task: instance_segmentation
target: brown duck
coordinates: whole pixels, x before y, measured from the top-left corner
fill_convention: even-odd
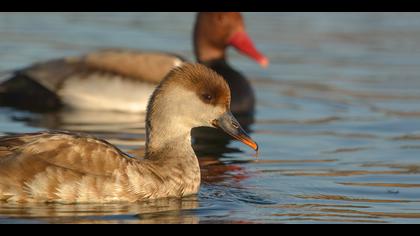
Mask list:
[[[181,65],[185,60],[178,55],[161,52],[150,52],[122,49],[108,49],[90,53],[79,57],[64,58],[38,63],[23,69],[15,71],[9,75],[4,83],[0,85],[0,104],[38,111],[46,111],[58,109],[64,105],[79,109],[104,110],[113,110],[127,112],[141,112],[146,110],[147,101],[157,84],[161,81],[171,68]],[[240,13],[225,12],[221,13],[208,13],[197,14],[193,37],[195,54],[198,62],[202,63],[224,76],[231,89],[232,95],[232,110],[234,114],[252,113],[254,109],[255,98],[250,83],[238,72],[228,65],[226,58],[226,49],[231,46],[248,56],[254,59],[263,66],[268,66],[268,59],[257,51],[246,32],[244,22]]]
[[[200,184],[200,169],[197,158],[191,146],[191,129],[198,126],[217,127],[256,150],[258,146],[243,130],[230,111],[230,90],[224,79],[214,71],[202,65],[186,63],[180,67],[173,69],[153,92],[148,106],[146,122],[146,150],[144,159],[132,158],[107,142],[93,137],[67,132],[46,132],[9,136],[0,138],[0,199],[9,202],[61,202],[65,203],[134,201],[170,197],[181,197],[198,193]]]

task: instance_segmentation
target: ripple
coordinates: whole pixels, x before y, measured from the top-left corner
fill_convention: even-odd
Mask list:
[[[369,133],[351,133],[332,131],[302,131],[298,130],[290,131],[281,130],[283,131],[271,130],[267,130],[259,129],[254,131],[254,133],[259,134],[266,134],[278,136],[286,136],[290,135],[297,136],[328,136],[344,138],[359,139],[377,139],[381,137],[377,135]]]
[[[420,149],[420,145],[403,145],[398,148],[405,149]]]
[[[328,117],[316,119],[304,120],[282,120],[278,119],[274,120],[258,120],[257,123],[260,124],[265,124],[263,125],[269,124],[273,125],[274,124],[322,124],[329,123],[341,120],[343,119],[341,117],[331,116],[333,117]]]
[[[373,107],[372,106],[372,111],[380,112],[385,114],[388,115],[398,116],[405,117],[420,117],[420,111],[402,111],[390,109],[385,108]]]
[[[415,184],[397,183],[364,183],[346,182],[339,182],[338,184],[350,186],[363,186],[382,187],[392,187],[409,188],[420,188],[420,184]]]
[[[420,134],[406,134],[404,135],[403,135],[391,138],[391,140],[396,140],[400,141],[409,140],[420,140]]]
[[[353,198],[348,196],[340,195],[294,195],[294,197],[304,199],[328,200],[341,201],[352,202],[373,203],[407,203],[420,202],[420,200],[418,201],[407,200],[389,199],[377,199],[357,198]]]
[[[410,172],[404,171],[371,171],[365,170],[367,171],[361,170],[344,170],[340,171],[336,170],[315,170],[316,172],[313,170],[304,171],[298,170],[265,170],[261,172],[272,173],[281,173],[282,175],[289,176],[308,176],[329,177],[346,177],[351,176],[372,175],[395,175],[406,174]]]
[[[330,151],[325,151],[321,153],[330,154],[342,153],[351,152],[357,152],[365,150],[372,149],[368,147],[358,147],[354,148],[340,148]]]

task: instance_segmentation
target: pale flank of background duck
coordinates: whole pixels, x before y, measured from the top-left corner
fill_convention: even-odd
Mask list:
[[[133,50],[113,49],[108,49],[90,53],[84,56],[59,59],[38,63],[24,69],[15,71],[10,78],[0,85],[0,104],[36,111],[46,111],[57,110],[64,105],[72,108],[90,110],[103,110],[127,112],[145,112],[148,99],[156,86],[172,68],[181,65],[184,61],[181,57],[167,53],[159,52],[145,52]]]
[[[186,63],[182,66],[172,70],[154,91],[149,103],[146,121],[146,150],[144,159],[132,158],[107,142],[93,137],[64,132],[46,132],[9,136],[0,138],[0,199],[9,202],[62,202],[69,203],[92,202],[133,201],[169,197],[181,197],[198,193],[200,184],[200,169],[197,158],[191,146],[191,129],[198,126],[217,127],[256,150],[258,146],[244,131],[230,112],[230,89],[222,77],[203,65]]]
[[[90,53],[83,56],[59,59],[38,63],[23,69],[12,72],[10,76],[4,83],[0,84],[0,105],[12,106],[37,111],[47,111],[59,109],[64,105],[78,109],[101,110],[110,110],[126,112],[140,112],[145,111],[147,102],[155,86],[161,81],[171,68],[181,65],[185,60],[178,55],[162,52],[151,52],[128,49],[108,49]],[[194,33],[194,48],[198,61],[210,67],[225,77],[232,90],[232,110],[235,114],[253,111],[254,103],[254,95],[248,81],[241,75],[226,64],[225,57],[225,51],[228,46],[233,46],[240,51],[254,59],[263,66],[267,66],[268,60],[257,51],[245,31],[243,20],[240,13],[198,13]]]

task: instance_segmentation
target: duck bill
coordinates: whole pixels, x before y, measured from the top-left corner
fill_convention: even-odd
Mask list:
[[[243,129],[239,123],[235,118],[230,112],[226,112],[216,120],[213,121],[213,125],[216,127],[221,129],[228,134],[239,141],[240,141],[250,147],[256,151],[258,151],[258,146],[256,142],[251,139],[248,135]]]
[[[230,39],[228,43],[238,50],[240,52],[246,55],[256,61],[264,68],[268,66],[269,62],[268,58],[256,49],[253,42],[249,36],[245,31],[237,31],[239,32],[234,33],[232,37]]]

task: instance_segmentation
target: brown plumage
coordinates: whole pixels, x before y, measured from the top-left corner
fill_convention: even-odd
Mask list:
[[[175,78],[165,83],[160,86],[171,86],[171,84],[178,84],[185,87],[187,89],[195,92],[198,97],[204,102],[216,106],[220,104],[228,107],[229,109],[231,98],[229,92],[228,94],[229,87],[225,81],[219,79],[221,76],[212,70],[208,70],[208,73],[203,77],[202,73],[203,67],[197,65],[190,67],[183,67],[172,70],[170,77]],[[160,89],[165,89],[161,87]]]
[[[194,163],[182,162],[172,165],[171,157],[166,160],[145,160],[141,162],[129,157],[107,142],[95,138],[71,133],[53,132],[45,132],[34,134],[20,135],[0,140],[0,145],[11,145],[1,152],[0,159],[0,195],[2,200],[22,202],[40,201],[45,202],[53,201],[64,202],[95,202],[134,201],[142,199],[157,198],[172,196],[177,197],[196,193],[200,182],[198,169],[188,165]],[[163,150],[162,155],[168,154]],[[165,166],[166,161],[171,163]]]
[[[0,138],[0,199],[4,201],[17,202],[62,202],[67,203],[94,202],[133,201],[166,197],[180,197],[197,193],[200,185],[200,170],[197,158],[191,146],[190,129],[199,126],[212,126],[213,121],[230,114],[228,104],[230,97],[229,88],[223,78],[204,66],[197,64],[185,64],[181,68],[175,69],[162,81],[153,94],[148,107],[146,133],[146,153],[143,159],[132,158],[109,143],[90,136],[66,132],[44,132],[9,136]],[[228,116],[229,123],[221,121],[222,128],[251,142],[254,142],[242,132],[239,127],[231,126],[235,118]],[[203,88],[215,98],[216,103],[206,103],[199,97]]]
[[[107,49],[105,50],[90,53],[82,57],[81,60],[84,64],[88,65],[93,68],[118,74],[129,79],[131,78],[136,80],[149,82],[151,83],[158,84],[175,65],[179,65],[184,59],[180,56],[175,54],[159,52],[145,52],[133,50],[115,49]]]
[[[84,56],[59,59],[35,64],[26,68],[14,72],[7,81],[0,85],[0,104],[38,111],[46,111],[58,109],[64,105],[81,109],[115,110],[130,112],[145,112],[147,100],[153,90],[147,88],[156,86],[174,66],[178,66],[186,60],[175,54],[163,52],[151,52],[128,49],[107,49],[89,53]],[[194,30],[194,48],[197,60],[213,69],[226,79],[232,91],[232,109],[234,113],[252,113],[255,105],[254,94],[250,84],[245,78],[226,63],[225,51],[228,46],[237,46],[241,44],[233,44],[230,40],[236,33],[245,33],[245,27],[241,14],[232,12],[223,13],[198,13]],[[246,47],[238,48],[239,52],[253,47],[252,43]],[[136,93],[140,95],[126,98],[126,93]],[[92,103],[105,104],[101,106],[85,106]],[[120,106],[125,102],[127,106]],[[115,84],[122,85],[118,88]],[[118,98],[121,102],[115,102]],[[253,57],[250,53],[246,55]]]
[[[202,12],[197,14],[193,33],[194,37],[194,45],[196,57],[199,62],[215,60],[221,58],[225,58],[226,49],[229,45],[229,40],[234,33],[240,31],[245,31],[245,27],[242,15],[237,12]]]

